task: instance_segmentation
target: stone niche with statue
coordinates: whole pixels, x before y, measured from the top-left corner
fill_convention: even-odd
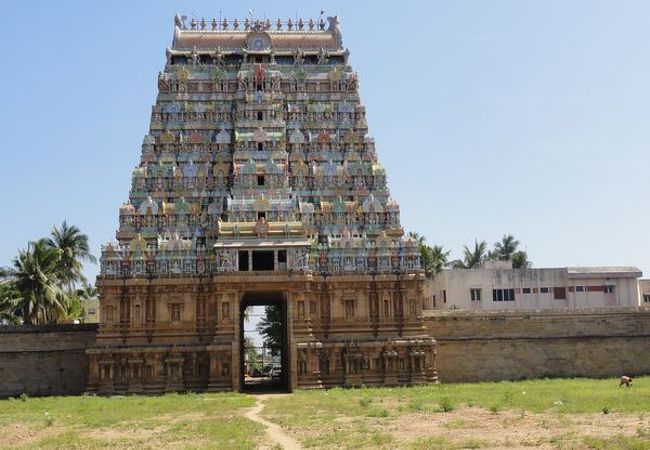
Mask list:
[[[241,390],[242,386],[242,306],[251,300],[268,298],[281,303],[285,312],[286,389],[371,385],[403,385],[436,381],[436,342],[425,330],[422,315],[425,277],[421,267],[417,241],[404,237],[398,203],[390,198],[385,170],[379,163],[358,91],[358,77],[348,63],[349,51],[344,48],[337,18],[289,21],[188,20],[178,15],[164,70],[158,75],[158,95],[151,113],[150,130],[143,140],[141,162],[133,171],[129,200],[120,208],[117,238],[103,247],[97,284],[101,300],[101,321],[96,344],[87,351],[90,361],[88,391],[102,393]]]

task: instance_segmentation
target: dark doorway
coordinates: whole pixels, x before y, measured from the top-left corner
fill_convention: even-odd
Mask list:
[[[243,392],[285,392],[290,391],[288,363],[287,311],[286,296],[284,292],[250,292],[245,294],[241,303],[240,318],[240,385]]]
[[[248,271],[249,269],[249,260],[248,251],[239,251],[238,254],[238,270],[241,271]]]
[[[270,271],[274,270],[274,252],[267,250],[261,250],[259,251],[253,251],[252,260],[253,258],[253,271]]]

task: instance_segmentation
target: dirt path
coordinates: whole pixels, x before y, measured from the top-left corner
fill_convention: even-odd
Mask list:
[[[260,416],[260,414],[264,406],[264,402],[271,397],[278,397],[278,395],[255,395],[256,402],[255,406],[245,412],[245,417],[255,422],[262,424],[267,428],[266,432],[269,439],[267,442],[263,443],[261,447],[262,449],[271,448],[275,445],[279,445],[285,450],[298,450],[302,449],[299,443],[293,438],[285,433],[280,426],[269,421]]]

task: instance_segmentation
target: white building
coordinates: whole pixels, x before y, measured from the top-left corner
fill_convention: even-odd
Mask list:
[[[639,279],[638,281],[639,289],[640,306],[650,307],[650,279]]]
[[[512,269],[509,262],[497,261],[489,261],[478,269],[445,269],[434,277],[429,308],[437,309],[529,309],[639,306],[640,302],[638,278],[643,274],[636,267],[583,267]],[[647,280],[648,304],[650,304],[650,280]]]

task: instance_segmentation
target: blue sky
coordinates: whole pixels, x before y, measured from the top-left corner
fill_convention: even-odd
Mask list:
[[[112,238],[117,227],[118,207],[128,197],[131,169],[139,162],[140,144],[148,128],[150,109],[156,97],[156,76],[165,63],[164,48],[171,44],[173,15],[177,10],[198,16],[244,17],[251,7],[259,17],[316,17],[321,8],[340,17],[344,43],[351,51],[351,64],[360,73],[361,93],[381,161],[387,169],[393,197],[401,203],[403,225],[452,250],[455,257],[476,238],[493,243],[505,233],[512,233],[523,243],[536,267],[575,265],[636,265],[650,275],[650,244],[647,236],[650,154],[650,43],[650,1],[522,1],[324,2],[251,1],[239,2],[138,0],[102,2],[26,1],[5,3],[0,38],[2,43],[1,174],[4,220],[0,221],[0,265],[6,265],[26,242],[45,235],[65,218],[88,234],[96,255],[100,244]],[[89,277],[94,278],[98,268],[88,266]]]

